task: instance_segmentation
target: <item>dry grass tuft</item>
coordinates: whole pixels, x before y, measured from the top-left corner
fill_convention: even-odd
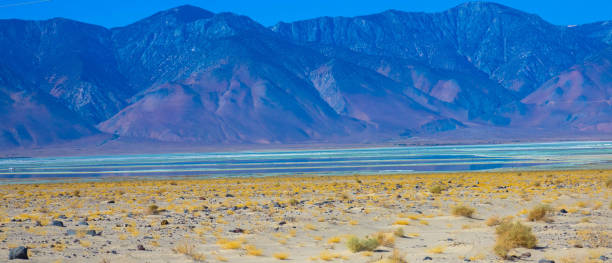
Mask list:
[[[452,208],[451,213],[456,216],[461,216],[469,218],[473,218],[472,217],[475,212],[475,209],[467,206],[459,205]]]
[[[280,252],[279,253],[275,253],[274,252],[273,257],[280,260],[287,260],[289,258],[289,254],[288,253]]]
[[[444,252],[445,248],[444,246],[440,245],[438,246],[436,246],[431,248],[426,251],[429,253],[436,254],[440,254]]]
[[[485,221],[485,224],[488,226],[496,226],[502,223],[501,219],[497,216],[493,216],[491,217]]]
[[[330,237],[327,242],[329,244],[333,244],[340,243],[341,239],[340,237],[336,236],[334,237]]]
[[[508,252],[512,249],[520,247],[529,248],[533,248],[536,246],[537,240],[530,227],[524,225],[519,222],[514,222],[506,221],[508,222],[503,222],[496,228],[497,240],[494,248],[494,252],[499,256],[505,259],[507,256]]]
[[[146,213],[150,215],[155,215],[159,214],[160,210],[159,212],[159,207],[156,205],[150,205],[147,209]]]
[[[397,249],[394,249],[392,254],[389,256],[380,260],[374,262],[377,263],[406,263],[409,261],[405,260],[405,255],[401,254]]]
[[[335,253],[331,253],[330,251],[324,250],[326,251],[322,251],[319,255],[319,259],[320,259],[324,261],[330,261],[334,259],[342,257],[340,256],[342,255]]]
[[[395,229],[393,232],[394,235],[398,237],[405,237],[405,233],[403,228],[399,227],[400,228]]]
[[[442,186],[438,184],[439,185],[435,185],[429,188],[429,192],[431,192],[433,194],[439,194],[446,189]]]
[[[552,222],[552,219],[551,219],[547,216],[554,211],[552,207],[548,205],[539,205],[535,207],[529,212],[527,219],[530,221],[537,221]]]
[[[248,255],[257,256],[261,256],[263,254],[261,250],[256,248],[254,245],[247,245],[246,244],[245,249]]]
[[[176,253],[183,254],[190,257],[195,261],[204,261],[205,259],[205,255],[196,251],[195,250],[195,245],[192,244],[186,241],[180,243],[172,250]]]
[[[393,248],[395,244],[395,235],[392,233],[379,232],[377,233],[376,233],[375,237],[379,244],[386,247]]]

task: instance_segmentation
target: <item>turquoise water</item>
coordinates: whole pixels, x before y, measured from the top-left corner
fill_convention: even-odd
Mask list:
[[[211,177],[288,175],[329,175],[364,174],[386,174],[491,170],[524,169],[561,169],[586,168],[599,169],[612,168],[612,142],[563,142],[561,143],[537,143],[519,144],[407,147],[319,150],[200,153],[129,155],[70,157],[29,158],[0,159],[0,177],[6,183],[48,178],[94,178],[136,176],[159,177],[188,176]]]

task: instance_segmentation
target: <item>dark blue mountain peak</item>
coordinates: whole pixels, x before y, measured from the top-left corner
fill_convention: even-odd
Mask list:
[[[110,29],[61,18],[41,21],[0,20],[0,101],[0,147],[37,146],[81,138],[102,132],[115,134],[124,138],[184,143],[212,144],[322,142],[380,142],[397,139],[402,134],[454,133],[448,129],[463,129],[481,134],[503,127],[520,131],[537,128],[552,136],[586,131],[612,135],[612,109],[608,103],[612,93],[612,23],[608,21],[576,26],[556,26],[535,15],[492,2],[468,2],[445,11],[432,13],[389,10],[375,14],[353,17],[323,17],[265,27],[248,17],[232,13],[214,13],[189,5],[168,9],[123,27]]]
[[[451,9],[459,8],[480,9],[507,9],[516,10],[512,8],[498,3],[486,1],[469,1],[458,5]]]
[[[189,23],[198,20],[213,17],[214,13],[201,8],[190,5],[183,5],[174,8],[156,13],[150,18],[157,17],[163,17],[172,16],[178,21],[185,23]]]

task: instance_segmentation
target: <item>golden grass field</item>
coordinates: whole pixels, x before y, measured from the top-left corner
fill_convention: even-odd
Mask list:
[[[612,170],[579,170],[573,171],[501,172],[475,172],[366,176],[279,177],[189,180],[127,180],[111,182],[0,185],[0,261],[7,261],[10,247],[28,246],[30,261],[37,262],[325,262],[502,262],[504,258],[527,262],[549,259],[558,262],[601,262],[604,257],[612,258]],[[52,220],[61,220],[66,227],[52,226]],[[87,234],[87,229],[102,233],[94,236]],[[423,261],[430,256],[433,261]]]

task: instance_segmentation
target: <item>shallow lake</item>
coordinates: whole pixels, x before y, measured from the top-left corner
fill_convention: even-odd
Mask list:
[[[387,174],[492,170],[584,169],[601,169],[612,168],[612,142],[561,142],[559,143],[535,143],[488,145],[418,146],[375,148],[317,150],[267,151],[130,155],[0,159],[0,178],[5,178],[0,183],[14,183],[46,178],[93,178],[135,176],[160,177],[183,176],[218,177],[241,176],[306,175]]]

